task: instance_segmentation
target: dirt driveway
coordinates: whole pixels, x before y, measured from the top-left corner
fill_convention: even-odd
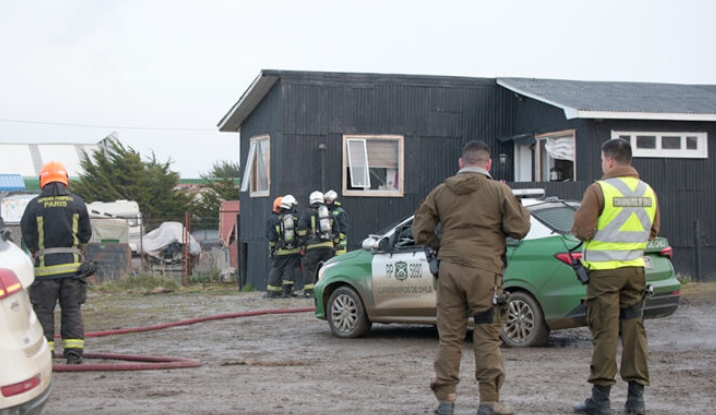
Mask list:
[[[437,345],[437,332],[433,327],[376,325],[367,338],[343,340],[332,337],[328,325],[308,312],[215,320],[162,330],[87,339],[86,347],[89,352],[173,356],[201,360],[200,368],[142,371],[70,372],[54,373],[54,390],[43,414],[288,414],[292,415],[353,414],[431,414],[436,404],[428,386],[432,373],[432,361]],[[684,300],[677,313],[669,318],[647,321],[652,383],[646,394],[648,414],[711,414],[716,412],[716,298],[711,296]],[[572,404],[586,397],[590,390],[586,380],[592,347],[587,328],[553,332],[547,347],[528,349],[503,349],[508,373],[502,399],[513,406],[517,414],[550,414],[571,413]],[[138,295],[134,294],[103,295],[91,294],[85,309],[87,332],[160,324],[192,318],[245,311],[312,307],[311,300],[264,300],[259,293],[210,293]],[[477,386],[471,375],[475,361],[468,342],[463,354],[462,377],[456,409],[456,414],[475,414]],[[620,379],[613,391],[613,408],[622,408],[627,387]]]

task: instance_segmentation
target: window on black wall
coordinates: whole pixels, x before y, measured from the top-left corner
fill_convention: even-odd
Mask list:
[[[249,191],[251,196],[269,196],[270,174],[270,137],[267,135],[253,137],[250,142],[250,146],[247,158],[244,166],[246,166],[241,184],[241,192]]]
[[[403,195],[403,163],[404,157],[403,136],[383,135],[346,135],[342,138],[344,142],[343,149],[343,194],[350,196],[368,196],[399,197]]]

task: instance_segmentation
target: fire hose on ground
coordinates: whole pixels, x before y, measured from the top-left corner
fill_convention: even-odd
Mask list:
[[[134,363],[87,363],[78,365],[62,364],[53,364],[53,372],[100,371],[123,371],[169,369],[197,367],[201,365],[200,360],[162,356],[149,356],[103,353],[84,353],[83,358],[88,359],[96,359],[130,361]],[[97,337],[157,330],[173,327],[188,325],[215,320],[273,314],[282,314],[312,312],[316,308],[298,308],[262,310],[232,313],[201,317],[156,325],[86,333],[85,338]],[[61,353],[55,357],[64,357]]]

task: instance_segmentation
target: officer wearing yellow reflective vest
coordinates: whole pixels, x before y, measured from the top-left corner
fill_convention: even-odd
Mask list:
[[[30,297],[35,312],[41,324],[50,348],[54,353],[54,337],[55,327],[54,310],[58,300],[61,308],[61,334],[65,356],[68,364],[81,364],[84,346],[84,325],[80,307],[86,300],[86,285],[80,270],[83,260],[84,250],[92,235],[91,225],[87,208],[83,200],[68,191],[69,180],[65,167],[60,163],[52,161],[44,165],[40,172],[41,194],[30,201],[23,214],[21,221],[21,231],[24,242],[33,255],[34,261],[35,280],[30,289]]]
[[[622,343],[620,375],[629,384],[625,410],[629,414],[645,414],[644,387],[649,385],[648,350],[642,310],[646,289],[644,251],[648,242],[657,236],[660,224],[660,218],[656,194],[648,184],[640,180],[638,172],[631,166],[632,153],[630,143],[622,139],[612,139],[603,143],[601,153],[603,177],[586,190],[580,207],[574,216],[573,234],[585,243],[583,251],[583,263],[589,270],[589,281],[587,287],[587,322],[593,337],[594,348],[588,381],[593,384],[591,397],[574,407],[574,413],[598,414],[611,414],[609,395],[617,372],[617,349],[620,336]]]

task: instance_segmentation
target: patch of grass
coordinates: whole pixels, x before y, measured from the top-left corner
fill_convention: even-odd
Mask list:
[[[148,292],[177,291],[182,289],[181,283],[174,278],[154,275],[130,275],[115,280],[96,283],[91,285],[91,290],[104,293],[131,292]]]
[[[693,302],[710,301],[716,301],[716,282],[701,282],[681,281],[681,292],[682,296],[685,300]]]

